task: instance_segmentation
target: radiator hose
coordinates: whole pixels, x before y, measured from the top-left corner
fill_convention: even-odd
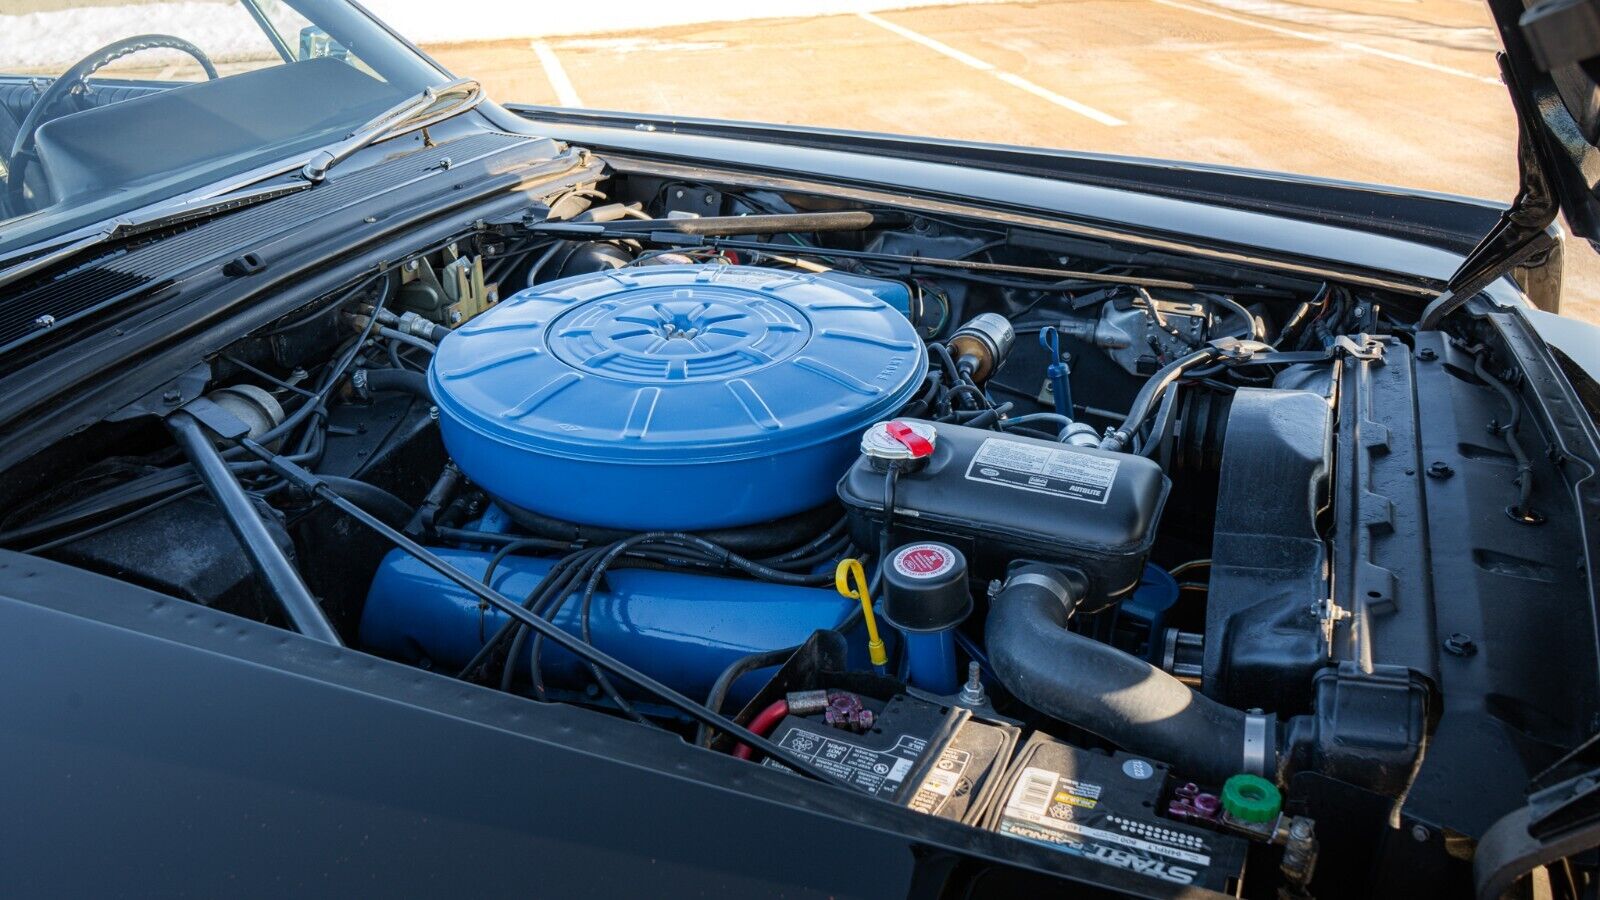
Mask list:
[[[1093,733],[1131,752],[1171,764],[1181,776],[1215,784],[1243,771],[1272,778],[1276,770],[1275,724],[1272,716],[1248,714],[1218,703],[1194,691],[1169,674],[1121,650],[1067,630],[1068,619],[1087,591],[1087,580],[1079,573],[1038,564],[1027,564],[1016,568],[993,600],[987,620],[986,641],[991,663],[1000,682],[1019,700],[1054,718]]]
[[[431,402],[431,390],[425,373],[405,370],[380,368],[357,370],[356,375],[357,389],[370,392],[396,391],[409,393],[421,399]]]

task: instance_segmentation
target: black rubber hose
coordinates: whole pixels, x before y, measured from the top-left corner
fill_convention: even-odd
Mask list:
[[[827,505],[769,522],[732,528],[696,532],[695,536],[743,556],[766,556],[777,555],[806,544],[829,529],[842,515],[836,504]],[[581,542],[596,546],[610,544],[633,537],[637,532],[573,523],[502,503],[501,507],[520,528],[536,536],[574,543]]]
[[[402,530],[409,524],[415,512],[407,503],[388,491],[364,481],[336,476],[320,475],[320,479],[336,493],[377,517],[387,524]]]
[[[408,370],[379,368],[365,370],[366,389],[371,392],[395,391],[406,392],[431,402],[431,394],[426,373]]]
[[[1485,365],[1486,350],[1480,348],[1474,357],[1474,373],[1486,384],[1495,390],[1507,404],[1510,410],[1507,422],[1491,426],[1492,431],[1501,436],[1511,450],[1516,463],[1518,474],[1513,483],[1519,487],[1518,504],[1513,509],[1518,516],[1531,516],[1530,503],[1534,487],[1534,475],[1532,462],[1522,445],[1518,435],[1518,429],[1521,417],[1521,402],[1516,392],[1502,380],[1489,373]]]
[[[1041,565],[1025,565],[1014,572],[994,600],[987,619],[986,645],[996,677],[1018,700],[1054,718],[1097,735],[1125,749],[1172,765],[1181,777],[1215,784],[1243,771],[1271,775],[1277,758],[1270,743],[1275,732],[1269,720],[1255,723],[1261,742],[1257,760],[1246,763],[1247,714],[1200,695],[1167,673],[1119,649],[1067,630],[1070,609],[1083,599],[1087,583],[1081,575]]]
[[[1146,380],[1132,403],[1123,423],[1101,440],[1099,448],[1104,450],[1123,451],[1156,408],[1158,402],[1165,391],[1175,382],[1191,370],[1212,363],[1220,357],[1220,351],[1208,345],[1181,357],[1164,367]]]
[[[789,647],[753,653],[734,660],[719,676],[711,688],[706,701],[707,707],[715,711],[720,711],[734,682],[744,675],[761,669],[786,663],[803,645]],[[697,727],[695,742],[697,746],[709,747],[713,736],[712,730],[702,724]]]
[[[776,567],[792,567],[787,565],[794,560],[803,558],[828,546],[846,532],[849,523],[847,518],[842,518],[825,531],[803,545],[780,555],[756,559],[760,563]]]
[[[1207,296],[1211,301],[1223,306],[1241,318],[1245,329],[1244,334],[1236,335],[1242,339],[1263,341],[1266,336],[1263,323],[1244,306],[1226,295],[1214,294]]]

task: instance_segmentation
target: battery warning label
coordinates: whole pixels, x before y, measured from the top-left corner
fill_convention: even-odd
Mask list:
[[[907,805],[913,810],[935,816],[945,807],[952,797],[970,791],[972,785],[966,774],[974,755],[967,751],[953,748],[946,748]]]
[[[1016,489],[1071,498],[1099,504],[1107,503],[1120,464],[1117,460],[1069,449],[1059,449],[999,438],[990,438],[985,440],[969,464],[965,476],[969,480],[991,483]]]
[[[795,727],[783,734],[778,743],[847,784],[869,794],[893,797],[927,747],[927,741],[910,735],[901,735],[894,745],[883,750],[875,750],[843,740],[842,736],[826,735]],[[762,762],[770,767],[789,769],[781,763],[769,758]]]

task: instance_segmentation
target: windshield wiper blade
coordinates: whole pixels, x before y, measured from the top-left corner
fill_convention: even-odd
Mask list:
[[[19,264],[0,270],[0,288],[55,265],[84,251],[122,239],[160,230],[171,226],[210,218],[310,188],[311,184],[304,180],[263,186],[254,186],[210,197],[187,201],[178,201],[147,208],[136,215],[119,217],[102,222],[96,231],[47,250]],[[12,254],[13,258],[36,251],[29,248]]]
[[[158,230],[178,224],[206,219],[305,190],[311,186],[301,180],[274,184],[248,187],[215,196],[188,201],[173,202],[145,210],[135,217],[118,219],[116,231],[109,238],[123,238]]]
[[[321,150],[306,163],[301,171],[302,178],[311,183],[320,183],[332,167],[364,148],[390,135],[433,109],[441,99],[458,94],[463,95],[463,100],[450,109],[449,116],[473,108],[482,98],[482,88],[474,79],[460,79],[440,86],[427,88],[418,94],[377,115],[339,142]]]

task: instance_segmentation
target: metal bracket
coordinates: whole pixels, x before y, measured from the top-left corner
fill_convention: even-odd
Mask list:
[[[250,426],[231,412],[207,398],[200,397],[183,406],[180,411],[190,415],[209,431],[224,440],[232,442],[249,435]]]
[[[1529,804],[1532,814],[1527,829],[1531,836],[1541,840],[1561,834],[1575,828],[1593,825],[1600,821],[1600,770],[1593,770],[1529,796]]]
[[[1221,354],[1220,362],[1230,365],[1259,364],[1288,364],[1322,362],[1345,356],[1360,360],[1380,362],[1384,359],[1384,346],[1381,341],[1363,335],[1361,344],[1351,337],[1340,335],[1323,351],[1279,351],[1261,342],[1230,337],[1207,342]]]
[[[149,416],[164,418],[184,405],[200,397],[211,380],[212,372],[208,364],[202,363],[191,368],[180,375],[148,392],[137,400],[107,416],[107,421],[124,421]]]
[[[1349,336],[1341,335],[1336,337],[1333,345],[1330,349],[1330,355],[1337,355],[1342,354],[1355,359],[1367,361],[1382,361],[1384,357],[1384,350],[1382,342],[1372,339],[1366,339],[1364,343],[1359,344]]]

